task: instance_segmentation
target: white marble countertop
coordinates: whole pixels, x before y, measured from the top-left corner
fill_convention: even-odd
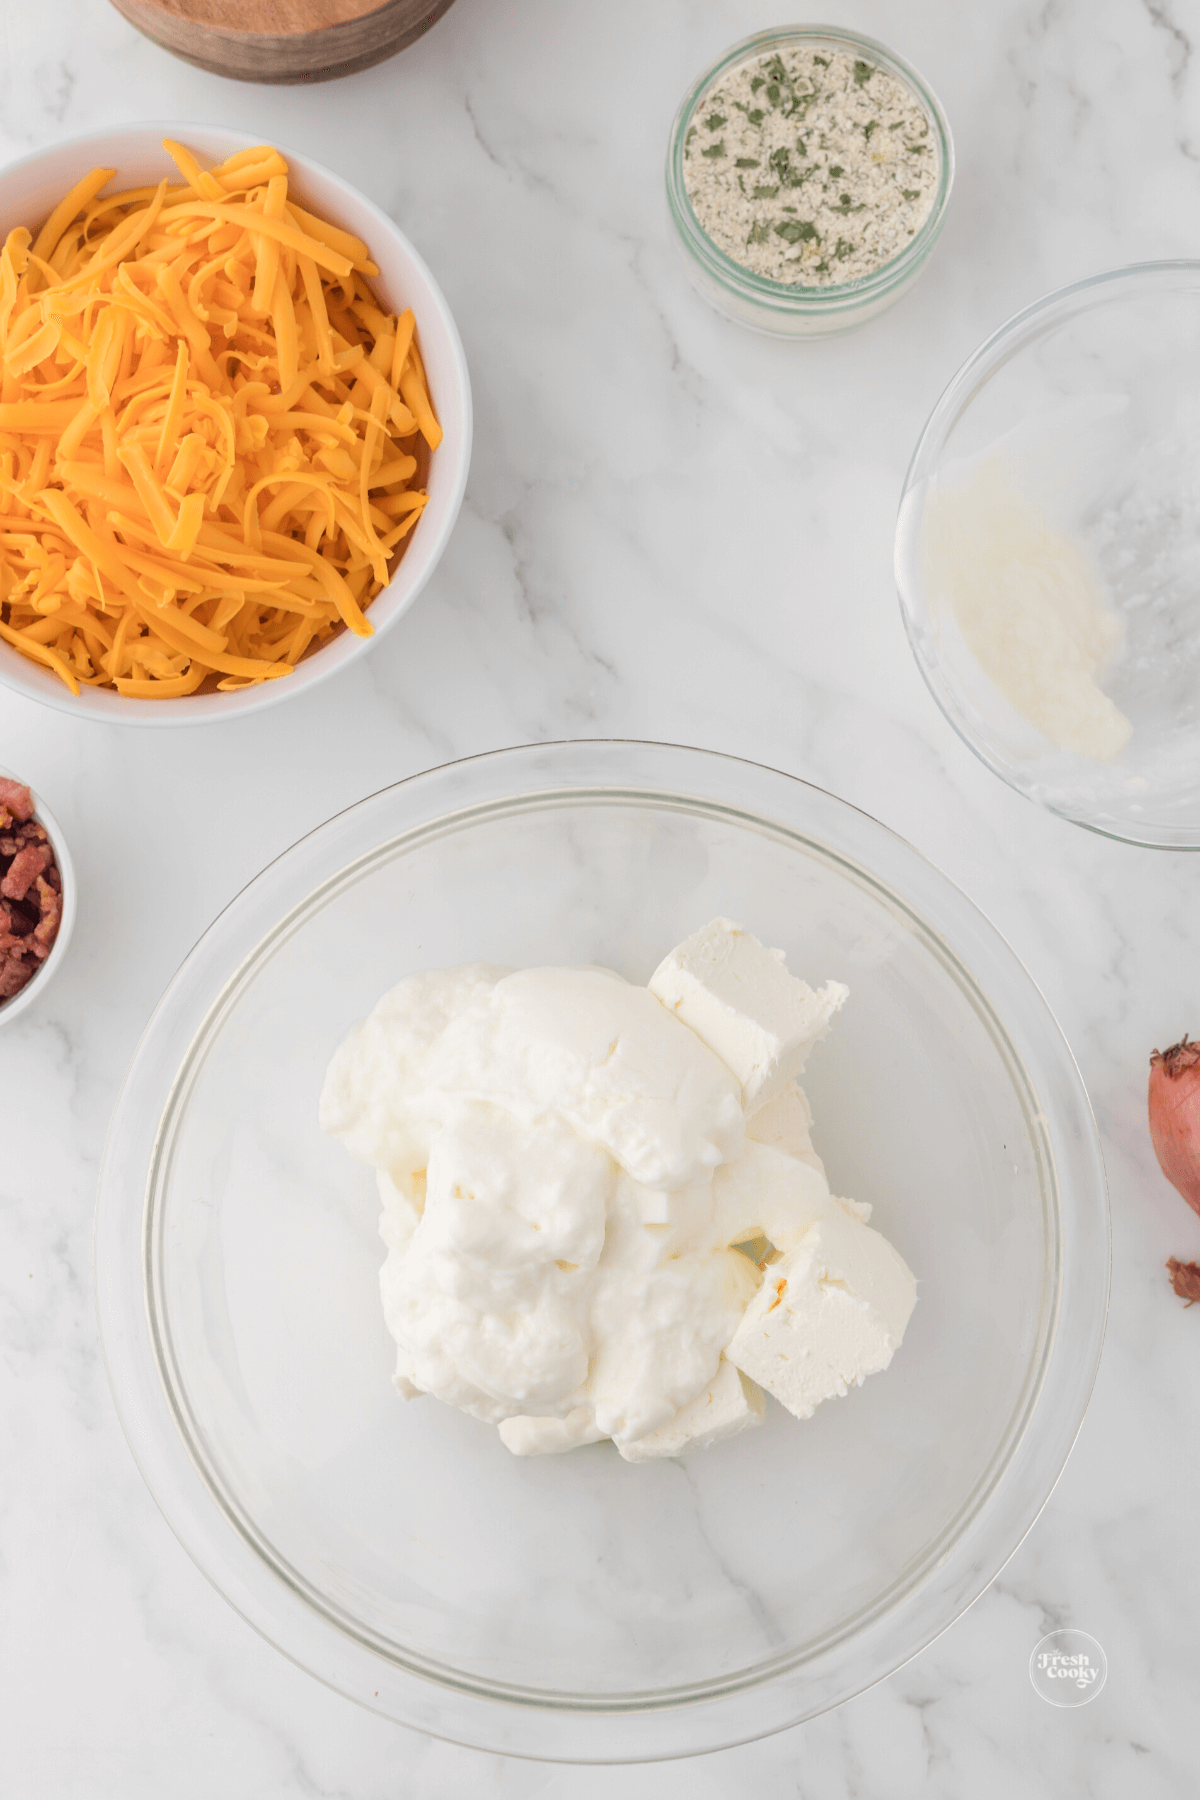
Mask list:
[[[1105,843],[1034,809],[974,761],[936,711],[907,652],[890,574],[891,533],[901,477],[924,416],[964,354],[1013,311],[1057,284],[1128,261],[1197,252],[1200,92],[1183,0],[822,1],[821,14],[889,42],[925,74],[946,105],[959,151],[959,182],[941,245],[917,290],[860,334],[812,348],[760,339],[718,319],[688,290],[671,243],[660,172],[668,125],[685,85],[725,46],[777,16],[748,1],[461,0],[423,41],[383,68],[317,89],[256,89],[206,76],[144,42],[101,0],[12,1],[0,10],[0,157],[144,115],[228,123],[308,149],[360,185],[402,223],[438,274],[461,327],[473,375],[478,427],[468,498],[445,560],[412,614],[356,669],[256,720],[162,734],[88,726],[0,692],[0,757],[45,793],[74,846],[82,909],[68,960],[45,1000],[0,1035],[0,1786],[16,1800],[212,1800],[485,1796],[707,1796],[1131,1800],[1196,1792],[1195,1638],[1200,1592],[1195,1536],[1200,1475],[1200,1320],[1170,1295],[1163,1259],[1200,1256],[1200,1224],[1157,1173],[1143,1120],[1147,1052],[1199,1024],[1197,861]],[[466,753],[532,739],[643,736],[733,751],[823,784],[903,833],[985,908],[1044,989],[1079,1059],[1100,1123],[1114,1210],[1113,1306],[1098,1385],[1076,1449],[1044,1514],[994,1586],[952,1629],[894,1677],[829,1716],[757,1745],[690,1762],[620,1772],[508,1762],[417,1737],[326,1691],[257,1637],[205,1583],[160,1517],[127,1452],[105,1381],[90,1283],[93,1197],[105,1126],[138,1035],[171,973],[220,906],[295,837],[381,784]],[[1035,1641],[1064,1623],[1096,1635],[1110,1660],[1107,1687],[1089,1707],[1059,1711],[1034,1694],[1025,1671]]]

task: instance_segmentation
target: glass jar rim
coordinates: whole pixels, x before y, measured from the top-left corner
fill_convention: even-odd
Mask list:
[[[909,279],[931,251],[944,221],[954,177],[953,139],[945,112],[929,86],[904,59],[877,40],[843,27],[824,25],[773,27],[737,42],[693,82],[676,113],[668,145],[666,184],[669,209],[682,245],[714,280],[730,293],[783,313],[816,316],[847,311],[872,303]],[[683,171],[683,151],[688,129],[702,100],[720,78],[739,64],[777,48],[811,44],[856,52],[867,52],[883,70],[910,88],[928,116],[939,143],[938,184],[932,208],[910,242],[893,257],[854,281],[815,286],[779,282],[754,273],[724,252],[700,225],[686,188]]]

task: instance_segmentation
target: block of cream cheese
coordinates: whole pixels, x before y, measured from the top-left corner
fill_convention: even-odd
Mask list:
[[[617,1444],[621,1455],[627,1461],[639,1463],[705,1449],[761,1423],[765,1410],[765,1397],[758,1386],[722,1357],[714,1379],[663,1426],[631,1442]]]
[[[792,1082],[772,1100],[761,1106],[747,1123],[746,1138],[804,1163],[824,1177],[825,1173],[823,1162],[813,1147],[810,1136],[812,1117],[806,1095],[796,1082]],[[863,1224],[869,1222],[872,1212],[871,1203],[839,1197],[839,1204]]]
[[[849,994],[841,983],[829,982],[817,992],[788,972],[783,951],[769,949],[730,920],[718,918],[684,941],[662,961],[649,982],[650,991],[731,1068],[741,1084],[743,1109],[748,1117],[784,1090],[801,1071],[809,1049],[826,1032],[830,1019]]]
[[[757,1109],[747,1123],[746,1134],[751,1139],[802,1161],[824,1174],[824,1167],[811,1142],[812,1115],[805,1092],[792,1080],[771,1099]]]
[[[807,1163],[747,1138],[741,1156],[714,1171],[712,1232],[722,1247],[741,1243],[763,1236],[780,1252],[796,1249],[812,1226],[837,1206],[822,1174]]]
[[[902,1339],[916,1299],[915,1279],[902,1259],[886,1239],[839,1207],[813,1225],[798,1246],[767,1268],[764,1281],[727,1348],[726,1358],[783,1403],[797,1418],[809,1418],[820,1402],[862,1383],[866,1376],[886,1368]]]

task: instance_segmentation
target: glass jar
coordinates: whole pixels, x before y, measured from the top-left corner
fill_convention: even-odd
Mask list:
[[[907,63],[873,39],[834,27],[808,26],[765,31],[739,42],[699,77],[682,102],[671,133],[666,173],[668,203],[692,284],[723,316],[762,332],[783,337],[815,337],[836,334],[861,325],[895,303],[920,276],[943,225],[953,180],[954,156],[949,124],[936,97]],[[853,281],[822,286],[781,282],[756,274],[723,252],[698,222],[684,181],[684,146],[695,115],[714,85],[738,66],[776,53],[796,49],[831,51],[867,61],[909,89],[926,114],[939,159],[937,186],[931,211],[904,249],[874,270]]]

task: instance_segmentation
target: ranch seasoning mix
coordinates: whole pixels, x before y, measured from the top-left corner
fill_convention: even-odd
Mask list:
[[[868,62],[834,49],[789,48],[746,61],[721,77],[696,107],[684,147],[684,184],[698,223],[722,252],[755,274],[788,285],[824,286],[857,280],[892,260],[906,247],[932,210],[940,177],[938,141],[925,109],[911,87]]]

